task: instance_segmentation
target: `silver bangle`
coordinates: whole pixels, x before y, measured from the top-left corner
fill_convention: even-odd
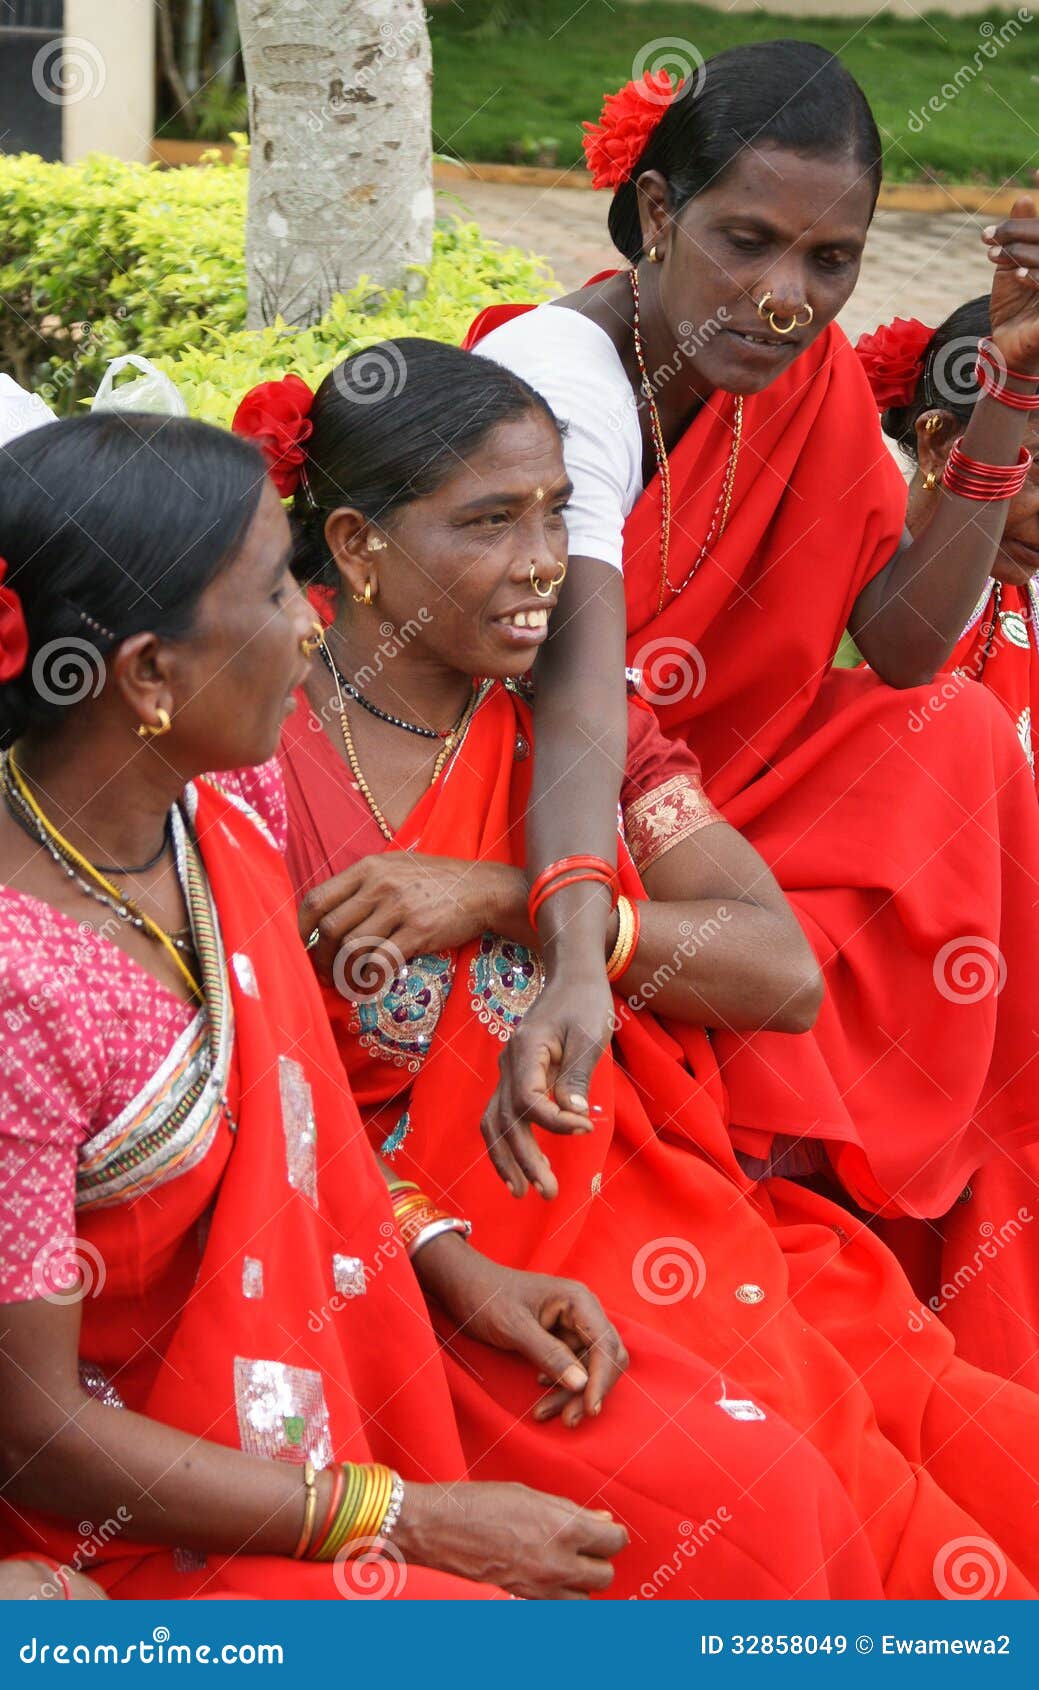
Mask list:
[[[391,1535],[399,1520],[405,1497],[405,1489],[404,1482],[399,1474],[394,1472],[392,1478],[391,1496],[384,1517],[376,1533],[376,1538],[381,1541],[387,1540]]]
[[[427,1224],[416,1236],[407,1247],[408,1259],[413,1259],[421,1248],[437,1237],[449,1232],[456,1232],[467,1238],[472,1234],[472,1222],[458,1218],[442,1217]]]

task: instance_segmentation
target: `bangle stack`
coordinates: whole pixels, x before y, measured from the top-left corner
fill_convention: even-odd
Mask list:
[[[637,904],[623,894],[617,899],[618,928],[616,940],[606,963],[607,978],[612,983],[618,981],[632,962],[639,941],[640,919]]]
[[[942,476],[942,486],[949,492],[976,502],[988,502],[1014,499],[1023,487],[1033,463],[1032,455],[1023,446],[1017,463],[1013,465],[989,465],[969,457],[962,451],[962,436],[953,443]]]
[[[613,905],[617,902],[619,887],[617,871],[605,858],[593,855],[575,855],[559,859],[548,865],[536,878],[530,890],[528,901],[528,916],[532,927],[536,929],[537,912],[548,899],[567,887],[583,882],[606,884],[610,888]]]
[[[393,1181],[389,1187],[394,1216],[409,1258],[413,1259],[420,1249],[435,1238],[447,1232],[456,1232],[468,1238],[472,1231],[471,1223],[440,1209],[411,1181]]]
[[[294,1554],[295,1558],[316,1561],[330,1561],[360,1553],[381,1551],[399,1520],[406,1488],[399,1474],[380,1464],[343,1464],[335,1470],[330,1504],[319,1530],[315,1534],[313,1527],[316,1499],[316,1475],[309,1460],[304,1466],[304,1480],[307,1490],[303,1530]]]
[[[1034,385],[1039,382],[1039,376],[1016,371],[1006,367],[992,341],[985,337],[979,343],[976,375],[983,392],[1010,408],[1025,411],[1039,410],[1039,391],[1028,394],[1017,393],[1006,386],[1008,379]]]

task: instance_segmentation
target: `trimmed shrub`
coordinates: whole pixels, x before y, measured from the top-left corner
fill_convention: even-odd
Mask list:
[[[45,162],[33,155],[0,155],[0,366],[64,415],[93,393],[110,358],[126,352],[142,352],[182,386],[191,414],[228,423],[238,396],[253,382],[277,376],[292,368],[311,381],[358,346],[401,333],[458,341],[475,312],[498,300],[542,301],[556,291],[548,266],[536,257],[482,238],[475,225],[452,221],[437,224],[431,265],[415,268],[414,286],[387,294],[364,277],[350,293],[338,296],[320,323],[301,331],[279,322],[257,335],[245,330],[244,238],[248,177],[244,149],[237,162],[176,170],[129,164],[99,155],[73,167]]]

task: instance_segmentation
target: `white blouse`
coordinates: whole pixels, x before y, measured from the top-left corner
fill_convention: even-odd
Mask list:
[[[642,441],[635,396],[616,348],[603,329],[572,309],[548,304],[522,314],[485,336],[473,350],[515,371],[546,400],[556,417],[568,427],[563,443],[564,459],[574,490],[566,515],[570,555],[587,556],[621,569],[624,523],[642,491]]]

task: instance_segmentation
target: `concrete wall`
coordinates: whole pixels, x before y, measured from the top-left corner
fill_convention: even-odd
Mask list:
[[[65,50],[67,96],[62,100],[64,161],[73,162],[92,152],[102,152],[130,161],[147,161],[154,128],[155,7],[150,0],[65,0]]]

